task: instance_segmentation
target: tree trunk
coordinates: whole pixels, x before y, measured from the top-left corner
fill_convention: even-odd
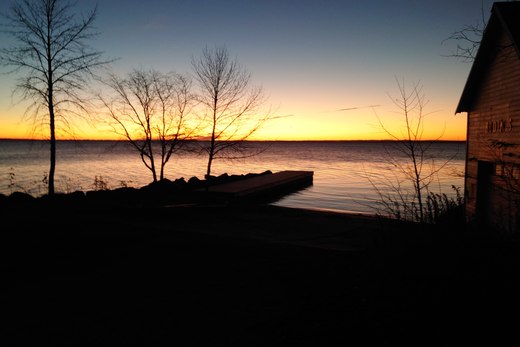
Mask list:
[[[418,167],[417,156],[414,145],[416,145],[409,139],[410,144],[409,145],[413,165],[414,173],[414,187],[416,196],[418,201],[419,209],[419,222],[424,223],[423,199],[422,195],[421,178],[421,174]]]
[[[209,152],[208,163],[207,168],[206,179],[208,179],[211,174],[211,167],[214,156],[215,149],[216,133],[217,113],[217,109],[219,97],[218,89],[216,88],[214,92],[213,103],[213,117],[212,132],[210,145]]]
[[[48,181],[48,195],[52,196],[55,192],[54,183],[55,170],[56,162],[56,147],[55,124],[55,120],[54,109],[52,103],[49,105],[50,123],[50,165]]]
[[[53,81],[52,59],[51,57],[50,44],[49,42],[47,52],[48,58],[48,89],[47,93],[48,101],[49,118],[50,134],[50,164],[48,182],[48,195],[53,196],[55,192],[54,181],[56,161],[56,144],[55,121],[54,104]]]
[[[210,148],[210,151],[208,159],[207,170],[206,174],[205,176],[207,180],[210,177],[211,173],[211,169],[213,158],[213,150],[214,149]]]

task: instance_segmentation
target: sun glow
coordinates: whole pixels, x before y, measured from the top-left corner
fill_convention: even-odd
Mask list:
[[[393,139],[382,127],[374,113],[370,111],[352,113],[352,116],[346,117],[342,114],[337,113],[295,116],[288,116],[274,119],[268,122],[251,137],[255,140],[330,140],[334,141],[349,140],[388,140]],[[421,139],[426,140],[451,140],[462,141],[466,139],[466,117],[462,115],[449,115],[444,117],[432,115],[430,119],[425,119]],[[394,114],[389,117],[379,116],[386,129],[397,136],[404,135],[405,126],[402,120]]]
[[[275,117],[265,123],[248,140],[287,141],[324,140],[387,140],[391,138],[382,128],[373,112],[369,111],[353,113],[347,117],[340,113],[312,114],[303,112],[299,114]],[[437,115],[432,115],[425,119],[423,132],[421,138],[425,140],[454,140],[461,141],[466,139],[466,117],[462,115],[448,115],[444,117]],[[45,139],[49,138],[47,130],[44,126],[39,126],[36,130],[30,121],[21,121],[15,117],[1,116],[0,138],[19,139]],[[58,131],[57,139],[100,140],[121,140],[122,136],[117,135],[108,127],[80,120],[75,122],[74,130]],[[398,115],[380,115],[379,117],[389,131],[397,135],[403,134],[404,124]]]

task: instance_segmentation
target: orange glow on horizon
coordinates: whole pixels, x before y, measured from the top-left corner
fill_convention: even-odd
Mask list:
[[[389,140],[393,138],[383,130],[374,113],[369,111],[365,113],[360,113],[355,116],[347,117],[335,114],[319,117],[310,115],[298,117],[286,117],[269,121],[250,138],[253,140],[296,140],[300,141],[311,140],[337,141],[360,140]],[[444,118],[449,120],[445,123],[441,117],[427,119],[425,117],[423,131],[420,139],[425,140],[466,141],[466,115],[449,115]],[[401,138],[405,128],[402,120],[397,114],[390,117],[380,117],[386,128],[393,134]]]
[[[339,131],[326,134],[320,133],[316,133],[310,130],[306,132],[293,133],[293,132],[279,133],[275,131],[268,133],[260,130],[248,139],[252,141],[336,141],[391,140],[391,137],[373,132],[365,132],[351,133]],[[95,132],[89,133],[85,132],[82,136],[77,135],[71,136],[57,136],[58,140],[126,140],[123,138],[110,134]],[[31,135],[26,131],[10,131],[10,129],[2,129],[0,132],[0,139],[27,140],[46,140],[50,137],[42,135]],[[450,132],[446,131],[442,136],[435,134],[422,136],[422,140],[466,141],[466,132]]]
[[[262,141],[313,141],[386,140],[393,139],[381,129],[374,115],[364,114],[354,118],[336,118],[332,116],[324,117],[301,116],[284,117],[269,121],[249,138],[249,140]],[[453,115],[448,126],[440,122],[426,121],[421,140],[437,140],[462,141],[466,140],[466,115]],[[42,140],[50,138],[46,133],[33,131],[32,124],[18,122],[3,116],[0,131],[0,139],[25,139]],[[72,133],[59,132],[57,138],[61,140],[123,140],[125,139],[108,130],[101,130],[85,124]],[[402,122],[398,119],[385,120],[385,125],[393,134],[400,135],[403,131]]]

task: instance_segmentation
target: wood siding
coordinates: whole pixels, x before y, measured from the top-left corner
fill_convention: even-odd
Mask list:
[[[480,219],[497,228],[516,232],[517,201],[519,197],[511,195],[516,188],[512,186],[517,176],[520,181],[520,60],[509,37],[502,31],[498,39],[496,52],[491,56],[486,71],[482,74],[482,78],[470,111],[468,113],[466,178],[465,182],[466,214],[467,220],[471,222]],[[491,185],[486,200],[487,209],[479,209],[479,192],[484,199],[483,187],[479,187],[479,180],[486,179],[480,163],[488,163],[493,166],[492,177],[487,178]]]

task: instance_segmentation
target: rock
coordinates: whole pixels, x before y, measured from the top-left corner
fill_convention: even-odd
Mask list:
[[[221,174],[221,175],[217,177],[217,179],[219,182],[220,183],[224,183],[229,180],[229,176],[230,177],[227,173],[225,173]]]
[[[47,194],[43,196],[38,199],[41,204],[57,204],[68,205],[84,203],[86,199],[85,193],[81,191],[74,191],[76,192],[65,194],[67,193],[57,193],[52,196],[50,196]]]
[[[175,180],[174,183],[175,183],[180,186],[182,187],[186,187],[187,183],[184,178],[185,177],[181,177],[181,178]]]
[[[7,199],[9,204],[23,205],[33,203],[36,199],[36,198],[29,194],[20,192],[13,192],[13,193],[9,195]]]
[[[0,206],[2,206],[6,204],[8,200],[7,196],[5,195],[0,193]]]
[[[196,184],[200,183],[200,179],[195,176],[192,177],[188,180],[188,184]]]

